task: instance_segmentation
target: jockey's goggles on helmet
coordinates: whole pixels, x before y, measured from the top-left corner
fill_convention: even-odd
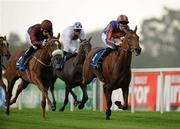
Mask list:
[[[49,31],[45,29],[41,30],[45,33],[49,33]]]
[[[74,32],[81,32],[81,29],[74,29]]]
[[[118,24],[125,25],[129,24],[127,23],[129,22],[122,21],[120,22],[118,22]]]

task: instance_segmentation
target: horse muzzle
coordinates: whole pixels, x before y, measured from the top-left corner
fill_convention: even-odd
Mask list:
[[[141,48],[140,47],[133,49],[136,51],[134,51],[136,56],[140,55],[141,51]]]

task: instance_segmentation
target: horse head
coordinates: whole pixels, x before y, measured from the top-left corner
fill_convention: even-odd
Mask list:
[[[6,56],[7,59],[9,59],[10,55],[10,53],[8,49],[9,48],[9,44],[6,38],[6,36],[2,37],[4,36],[0,36],[0,55],[5,56]]]
[[[91,49],[92,46],[90,42],[92,38],[91,36],[89,39],[87,39],[81,40],[79,50],[78,54],[79,53],[82,55],[87,56],[87,55]]]
[[[51,57],[57,54],[61,54],[62,56],[63,53],[61,49],[60,51],[61,45],[59,39],[60,38],[60,34],[59,33],[57,37],[54,37],[54,36],[48,39],[47,40],[44,47],[46,50],[46,51],[49,55]]]
[[[125,34],[125,39],[124,39],[122,44],[120,44],[120,47],[123,49],[129,50],[130,52],[134,52],[136,56],[140,55],[141,51],[141,48],[139,44],[139,37],[136,33],[137,29],[137,25],[134,30],[132,30],[128,31],[126,35]]]

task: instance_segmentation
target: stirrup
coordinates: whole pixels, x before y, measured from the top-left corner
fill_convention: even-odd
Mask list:
[[[64,67],[64,59],[63,59],[59,62],[61,63],[56,64],[56,67],[55,65],[56,70],[62,70]]]
[[[55,69],[57,70],[61,70],[62,68],[61,64],[56,64]]]

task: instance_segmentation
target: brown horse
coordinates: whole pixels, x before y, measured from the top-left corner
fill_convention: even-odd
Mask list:
[[[52,107],[52,104],[48,96],[48,92],[49,87],[53,85],[54,78],[51,63],[52,52],[55,51],[59,50],[60,46],[59,38],[60,36],[59,34],[58,37],[52,37],[49,39],[47,41],[44,47],[35,52],[32,58],[28,63],[28,70],[24,71],[23,72],[16,69],[16,63],[22,53],[22,51],[19,51],[13,54],[8,61],[7,68],[6,73],[5,71],[5,76],[8,82],[7,93],[6,101],[7,105],[7,107],[6,114],[9,115],[10,102],[12,94],[12,91],[15,83],[19,78],[21,79],[21,83],[18,86],[17,92],[19,92],[18,90],[19,88],[21,93],[22,89],[26,88],[29,83],[32,83],[36,85],[42,93],[42,100],[41,104],[43,111],[43,117],[45,117],[45,113],[46,99],[50,107]]]
[[[2,80],[2,70],[3,68],[6,69],[4,65],[2,63],[3,60],[2,59],[3,56],[5,56],[7,60],[10,58],[9,45],[8,40],[7,42],[6,36],[2,37],[1,35],[0,38],[0,87],[1,85],[3,89],[6,96],[6,87]]]
[[[91,37],[87,40],[85,40],[81,41],[78,54],[75,56],[71,58],[65,62],[65,65],[63,70],[55,70],[56,75],[62,80],[65,82],[66,86],[65,93],[65,97],[64,104],[60,110],[58,111],[64,111],[66,105],[67,105],[68,101],[68,97],[69,93],[71,93],[75,101],[74,102],[75,106],[76,105],[80,102],[78,100],[77,102],[77,97],[73,91],[72,92],[72,88],[77,87],[75,86],[80,86],[82,90],[84,95],[83,98],[84,101],[81,102],[79,106],[79,109],[81,109],[83,108],[85,103],[88,99],[86,93],[85,95],[86,88],[82,83],[82,70],[84,61],[87,55],[91,48],[91,44],[90,43]],[[51,58],[53,59],[52,61],[55,66],[59,58],[55,56],[55,57]],[[61,58],[61,54],[59,57]]]
[[[133,52],[137,55],[141,54],[141,49],[139,45],[139,37],[136,33],[137,27],[135,27],[135,30],[130,30],[126,35],[124,40],[119,46],[117,51],[114,51],[105,57],[102,63],[102,68],[101,72],[103,77],[104,77],[104,86],[103,84],[104,93],[107,101],[106,120],[110,119],[111,113],[112,100],[111,99],[112,91],[119,88],[122,88],[124,102],[123,106],[120,101],[116,101],[115,103],[119,108],[120,109],[126,110],[128,107],[129,84],[131,79],[131,66],[132,52]],[[93,69],[91,68],[90,64],[94,55],[94,54],[100,49],[96,48],[90,51],[87,58],[85,60],[83,67],[83,82],[85,85],[91,82],[91,80],[95,77],[97,72]]]

